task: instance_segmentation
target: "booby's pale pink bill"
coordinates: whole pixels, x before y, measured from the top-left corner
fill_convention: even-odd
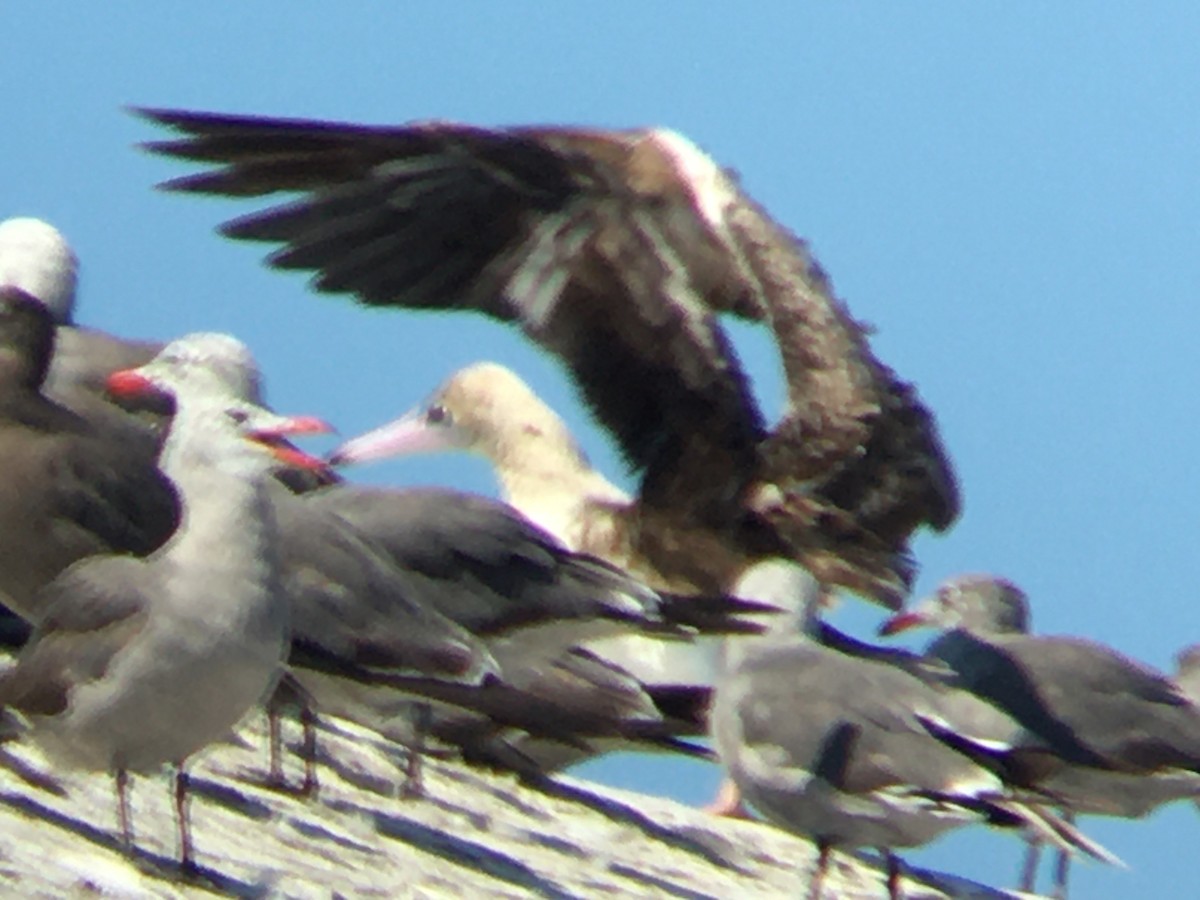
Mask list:
[[[682,135],[663,128],[599,129],[557,125],[486,127],[444,121],[378,125],[141,108],[134,112],[174,134],[146,148],[201,166],[162,185],[170,190],[245,198],[289,193],[287,200],[224,224],[225,236],[275,244],[267,262],[277,269],[310,272],[316,292],[351,295],[366,306],[479,312],[515,326],[564,364],[593,415],[610,433],[641,487],[619,510],[645,537],[638,562],[647,570],[678,568],[676,546],[729,547],[727,565],[701,548],[687,562],[706,589],[723,590],[769,547],[828,581],[896,610],[915,578],[908,542],[922,526],[945,531],[959,515],[957,479],[934,418],[913,388],[873,353],[868,332],[841,301],[808,246],[744,191],[737,178]],[[723,322],[728,313],[770,329],[786,375],[788,403],[775,425],[769,426]],[[338,464],[433,448],[433,434],[410,421],[343,446],[331,459]],[[446,427],[430,418],[424,423],[444,439],[457,440],[461,420]]]
[[[333,466],[370,462],[394,456],[446,450],[455,446],[452,427],[431,423],[424,408],[410,412],[397,419],[342,444],[329,455],[329,461]]]

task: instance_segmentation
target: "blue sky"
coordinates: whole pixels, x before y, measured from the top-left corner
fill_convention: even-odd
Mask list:
[[[876,325],[876,353],[919,387],[939,419],[964,485],[966,513],[949,536],[920,538],[920,592],[964,569],[1000,571],[1027,587],[1041,631],[1086,634],[1161,667],[1200,633],[1195,575],[1200,489],[1195,467],[1200,271],[1200,9],[1185,3],[827,4],[759,3],[750,14],[719,4],[299,4],[277,0],[252,4],[3,4],[0,215],[41,215],[66,232],[83,261],[81,321],[127,335],[167,338],[203,328],[233,332],[255,348],[277,408],[325,414],[349,436],[405,410],[458,365],[492,357],[516,368],[573,422],[597,464],[616,478],[622,471],[603,434],[589,425],[560,369],[508,329],[477,317],[371,311],[306,293],[303,277],[271,274],[258,263],[264,249],[224,242],[212,227],[250,206],[161,194],[150,186],[184,169],[132,149],[158,134],[121,110],[135,104],[391,122],[434,117],[486,124],[535,122],[673,126],[740,173],[749,191],[812,245],[856,315]],[[1088,830],[1127,859],[1130,872],[1078,866],[1075,896],[1181,895],[1198,880],[1195,809],[1180,805],[1143,824],[1092,820]],[[1003,886],[1014,879],[1020,850],[1011,838],[970,831],[908,858]],[[593,776],[698,802],[712,789],[713,772],[624,756],[592,767]],[[492,480],[481,460],[429,457],[361,469],[354,476],[373,483],[445,483],[492,493]],[[770,414],[781,405],[771,342],[739,328],[739,346]],[[837,621],[862,632],[879,619],[877,610],[851,602]]]

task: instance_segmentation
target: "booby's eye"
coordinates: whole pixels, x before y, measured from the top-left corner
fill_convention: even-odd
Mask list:
[[[241,425],[245,423],[249,417],[248,413],[242,410],[232,409],[226,412],[227,416],[236,424]]]
[[[433,405],[428,408],[426,415],[427,422],[434,425],[451,424],[452,418],[449,411],[442,405]]]

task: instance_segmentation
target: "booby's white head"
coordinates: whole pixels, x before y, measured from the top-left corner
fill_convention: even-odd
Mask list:
[[[588,468],[585,457],[562,419],[513,371],[495,362],[478,362],[457,371],[439,387],[425,404],[392,422],[343,444],[334,454],[336,463],[359,463],[401,454],[461,448],[477,452],[492,462],[500,471],[536,460],[542,466],[559,459],[569,459],[575,466]]]
[[[36,218],[18,217],[0,222],[0,284],[15,286],[41,301],[51,312],[57,324],[71,324],[73,320],[78,276],[78,261],[73,251],[63,235],[50,224]]]

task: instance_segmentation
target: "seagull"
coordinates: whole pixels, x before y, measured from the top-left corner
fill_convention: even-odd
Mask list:
[[[179,503],[174,484],[157,467],[152,454],[141,454],[118,435],[80,416],[46,396],[42,387],[54,348],[55,326],[46,307],[34,296],[14,285],[0,285],[0,457],[4,458],[5,475],[0,496],[0,602],[32,624],[40,620],[47,595],[39,590],[75,561],[97,553],[128,553],[143,557],[163,545],[174,532],[179,519]]]
[[[652,748],[693,751],[675,739],[704,734],[708,687],[690,682],[662,684],[656,664],[617,656],[609,650],[632,633],[650,632],[669,644],[691,648],[691,634],[727,634],[758,630],[752,615],[770,608],[724,598],[682,598],[660,595],[604,561],[573,553],[503,503],[445,488],[390,489],[341,484],[301,497],[306,513],[331,513],[359,528],[418,585],[431,606],[484,641],[499,665],[502,684],[485,685],[482,692],[501,704],[491,707],[491,718],[551,735],[516,739],[524,748],[514,757],[508,731],[500,741],[509,759],[526,758],[517,768],[527,773],[557,767],[629,742]],[[451,740],[468,756],[494,761],[490,728],[478,717],[441,710],[430,725],[434,736],[459,735]],[[518,717],[506,698],[513,689],[526,699]],[[686,712],[670,712],[682,702]]]
[[[276,480],[264,489],[279,533],[280,581],[291,610],[293,644],[306,652],[317,650],[357,663],[415,676],[441,677],[477,683],[496,667],[484,645],[467,632],[421,602],[420,587],[393,566],[378,549],[341,518],[307,509],[301,497]],[[261,396],[258,372],[244,344],[227,335],[205,333],[174,340],[143,367],[112,373],[107,384],[109,392],[127,399],[165,393],[178,402],[236,405],[257,402]],[[271,781],[281,784],[278,717],[287,697],[298,695],[305,724],[308,764],[302,793],[316,790],[311,704],[336,714],[344,712],[339,692],[331,693],[315,674],[293,667],[284,692],[273,697],[267,708],[271,735]],[[310,431],[329,429],[318,421],[309,424]]]
[[[63,234],[51,224],[35,218],[13,218],[0,223],[0,286],[17,287],[44,303],[55,325],[54,352],[41,390],[50,399],[85,419],[93,428],[123,443],[125,455],[148,463],[156,462],[173,409],[171,398],[158,393],[141,396],[136,405],[112,395],[106,381],[112,373],[142,366],[162,351],[165,345],[157,341],[128,339],[76,323],[79,260]],[[300,493],[338,480],[330,468],[320,469],[278,466],[275,477]],[[246,385],[245,399],[266,407],[265,399],[257,384]]]
[[[277,534],[265,492],[269,469],[282,454],[293,464],[304,456],[252,440],[256,433],[286,434],[294,423],[263,411],[195,403],[179,410],[163,451],[162,468],[178,487],[183,503],[182,523],[167,543],[144,559],[118,554],[99,555],[77,562],[37,593],[33,605],[44,612],[14,667],[0,677],[0,703],[27,726],[32,737],[58,766],[114,773],[121,836],[128,851],[133,845],[128,799],[128,774],[152,771],[167,763],[175,766],[174,795],[181,868],[195,869],[187,805],[186,760],[212,742],[220,739],[273,688],[282,671],[288,640],[288,607],[280,589]]]
[[[625,545],[661,576],[654,586],[690,584],[694,593],[724,592],[747,565],[766,557],[795,558],[820,578],[896,608],[912,582],[909,535],[923,524],[944,531],[956,519],[960,504],[957,483],[932,415],[911,386],[874,356],[864,328],[839,300],[811,251],[742,190],[736,179],[680,134],[664,129],[609,130],[531,126],[491,129],[438,121],[386,127],[145,108],[138,113],[177,136],[145,145],[152,151],[214,167],[167,183],[171,190],[244,197],[300,192],[300,199],[228,223],[225,235],[282,244],[269,260],[277,268],[311,271],[318,291],[350,294],[366,305],[479,311],[520,328],[566,364],[592,411],[611,433],[640,480],[638,495],[610,511]],[[774,333],[788,384],[788,405],[779,423],[769,430],[719,317],[724,313],[763,324]],[[444,403],[429,406],[435,425]]]
[[[938,738],[929,723],[953,721],[959,709],[951,696],[892,662],[847,653],[821,644],[817,614],[827,591],[812,575],[793,568],[790,622],[781,617],[765,635],[730,644],[712,712],[713,736],[720,755],[746,799],[771,822],[814,839],[819,851],[809,897],[819,898],[832,849],[877,846],[885,861],[889,897],[900,897],[900,864],[893,850],[924,844],[950,829],[973,823],[1029,828],[1058,844],[1110,861],[1112,856],[1043,808],[1045,797],[1013,790],[995,770]]]
[[[1104,645],[1083,638],[1032,635],[1028,599],[1018,585],[997,576],[973,574],[947,579],[932,597],[886,621],[880,631],[889,635],[914,627],[936,627],[944,632],[930,644],[926,654],[952,667],[961,686],[994,704],[1047,744],[1067,764],[1038,785],[1071,812],[1142,818],[1164,803],[1200,795],[1200,708],[1178,685],[1160,673]],[[1061,857],[1054,882],[1058,896],[1066,894],[1067,860]],[[1030,889],[1036,866],[1036,844],[1026,865],[1025,889]]]
[[[136,417],[116,406],[105,392],[105,378],[114,371],[135,367],[149,361],[163,346],[158,342],[126,339],[75,324],[78,286],[78,258],[63,234],[51,224],[37,218],[21,217],[0,221],[0,285],[16,286],[45,304],[56,326],[54,351],[43,389],[48,397],[109,432],[120,435],[130,449],[146,458],[156,458],[165,430],[161,409],[142,410]]]
[[[78,284],[78,259],[64,235],[48,222],[30,217],[13,217],[0,222],[0,284],[19,288],[43,302],[50,310],[56,322],[65,324],[72,320]]]

